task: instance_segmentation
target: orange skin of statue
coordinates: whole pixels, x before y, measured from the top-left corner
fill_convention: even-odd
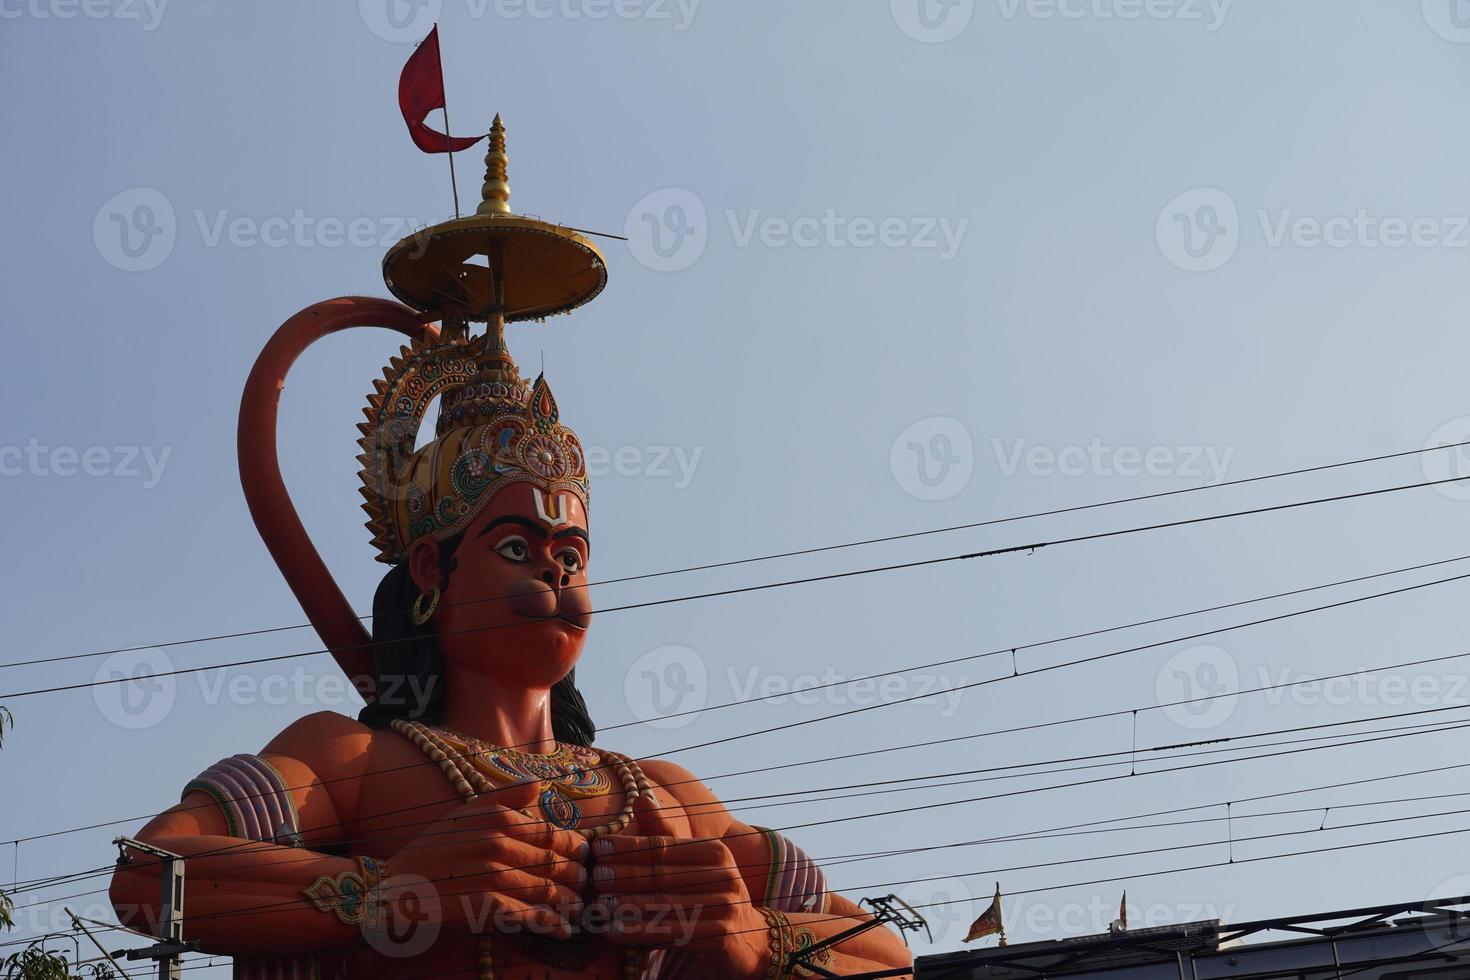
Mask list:
[[[305,845],[299,848],[233,839],[214,799],[197,790],[141,829],[138,839],[186,856],[185,935],[213,954],[262,956],[316,950],[324,959],[323,976],[475,978],[479,929],[492,935],[497,978],[622,977],[625,947],[666,948],[670,957],[698,957],[701,977],[766,978],[771,959],[766,920],[750,900],[765,893],[768,855],[764,839],[730,814],[706,787],[677,765],[652,759],[641,763],[654,795],[635,804],[634,819],[623,831],[589,844],[580,833],[554,828],[539,815],[534,784],[511,785],[466,802],[422,751],[393,730],[374,730],[330,711],[304,716],[273,739],[262,753],[292,789]],[[432,620],[444,659],[445,727],[489,742],[540,753],[554,750],[549,689],[577,664],[588,632],[587,518],[579,500],[518,482],[500,491],[468,525],[446,582],[441,577],[437,543],[420,540],[408,554],[409,571],[418,590],[442,589]],[[388,864],[389,938],[365,942],[363,930],[316,908],[302,891],[319,877],[357,870],[357,855]],[[110,895],[121,922],[147,929],[158,920],[159,866],[140,856],[114,874]],[[912,955],[894,932],[879,926],[838,946],[826,966],[839,975],[908,966]],[[576,969],[550,967],[502,933],[519,930],[547,941],[570,936],[575,928],[606,937],[594,960]],[[787,913],[792,925],[828,937],[869,918],[855,903],[833,894],[828,913]],[[611,821],[625,804],[621,788],[609,765],[610,793],[577,801],[587,828]],[[537,514],[544,509],[565,519],[555,526]]]

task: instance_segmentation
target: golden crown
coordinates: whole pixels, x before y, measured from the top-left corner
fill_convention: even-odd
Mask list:
[[[586,463],[579,439],[560,422],[557,404],[543,376],[527,386],[504,344],[505,321],[543,318],[572,310],[596,296],[606,283],[606,267],[598,248],[574,229],[510,213],[504,129],[498,114],[491,130],[481,202],[475,214],[425,228],[394,246],[384,259],[384,279],[398,298],[444,324],[442,333],[404,347],[385,369],[365,407],[366,422],[359,423],[364,507],[380,562],[400,563],[414,542],[428,536],[440,541],[462,530],[501,487],[518,482],[529,482],[548,492],[566,490],[588,503]],[[419,426],[436,397],[441,400],[434,441],[415,449]],[[471,338],[465,325],[478,320],[488,324],[484,335]]]

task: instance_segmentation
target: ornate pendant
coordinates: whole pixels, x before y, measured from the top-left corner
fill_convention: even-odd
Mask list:
[[[554,826],[566,830],[574,829],[582,817],[580,811],[575,803],[560,792],[556,786],[543,784],[543,789],[539,797],[539,805],[545,819]]]

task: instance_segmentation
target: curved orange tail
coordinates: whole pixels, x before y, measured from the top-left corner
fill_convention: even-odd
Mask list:
[[[415,340],[438,335],[435,325],[423,322],[423,314],[395,301],[364,297],[341,297],[310,305],[282,323],[260,354],[245,384],[238,422],[238,458],[242,488],[258,531],[312,625],[341,668],[371,702],[375,698],[370,685],[374,675],[370,635],[346,599],[310,539],[288,495],[280,471],[276,440],[279,397],[290,367],[313,342],[329,334],[362,325],[392,329]]]

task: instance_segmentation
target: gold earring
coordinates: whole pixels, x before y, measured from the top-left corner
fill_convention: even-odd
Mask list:
[[[414,601],[411,612],[413,623],[417,626],[422,626],[426,624],[435,612],[440,599],[440,589],[436,584],[431,590],[428,607],[425,611],[421,606],[426,594],[421,592]]]

